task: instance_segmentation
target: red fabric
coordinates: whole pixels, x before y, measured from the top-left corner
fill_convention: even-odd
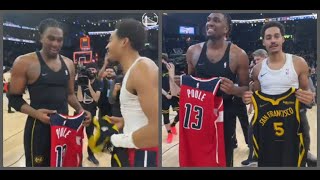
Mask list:
[[[216,90],[213,92],[202,90],[198,88],[195,88],[182,84],[180,93],[179,130],[179,162],[181,167],[225,167],[226,165],[224,138],[223,109],[223,101],[221,97],[216,96]],[[198,94],[198,98],[190,97],[190,93],[191,91]],[[189,83],[194,83],[192,79]],[[215,86],[219,86],[218,82]]]
[[[83,131],[84,127],[83,127],[82,123],[85,117],[83,112],[78,115],[74,116],[67,116],[59,114],[54,114],[50,116],[51,130],[51,154],[50,167],[80,167],[82,164],[82,147]]]
[[[4,83],[4,87],[2,88],[4,88],[4,92],[7,93],[8,91],[8,83]]]
[[[130,167],[134,167],[135,157],[135,153],[136,149],[130,148],[128,150],[128,154]],[[159,148],[158,147],[154,147],[152,148],[142,148],[139,150],[152,151],[157,152],[157,160],[159,157],[159,150],[158,152]],[[158,160],[157,162],[157,167],[158,165]]]

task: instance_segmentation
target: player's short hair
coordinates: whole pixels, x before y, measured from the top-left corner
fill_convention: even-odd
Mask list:
[[[273,27],[276,27],[280,29],[280,32],[283,37],[285,34],[285,29],[283,24],[277,21],[269,21],[271,22],[266,22],[268,23],[264,24],[261,30],[261,35],[264,40],[264,37],[266,29]]]
[[[226,13],[222,13],[227,23],[228,27],[228,31],[226,35],[227,39],[229,37],[232,31],[232,20],[230,15]]]
[[[56,20],[52,18],[47,18],[49,19],[45,19],[41,21],[39,25],[38,30],[40,34],[43,34],[46,29],[50,27],[54,27],[59,28],[63,30],[62,24]]]
[[[146,41],[146,36],[147,36],[145,28],[142,23],[134,19],[124,19],[117,23],[116,30],[117,28],[116,35],[120,38],[128,38],[130,42],[132,48],[136,50],[137,51],[139,51],[143,49]]]

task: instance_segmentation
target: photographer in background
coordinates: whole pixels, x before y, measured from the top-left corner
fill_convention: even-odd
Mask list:
[[[85,110],[89,111],[92,115],[92,117],[96,116],[97,106],[100,96],[102,90],[102,86],[100,81],[96,78],[97,70],[97,69],[94,64],[89,64],[85,67],[80,68],[78,72],[79,72],[77,80],[78,88],[77,93],[77,97],[80,103]],[[95,157],[88,145],[87,149],[88,153],[88,160],[92,162],[96,165],[100,164],[99,163],[99,162]],[[94,126],[92,120],[90,124],[86,129],[86,133],[89,140],[92,135],[93,137]]]

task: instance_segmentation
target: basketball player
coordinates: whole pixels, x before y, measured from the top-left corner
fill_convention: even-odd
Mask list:
[[[283,52],[282,47],[285,39],[284,38],[285,30],[283,25],[279,22],[268,22],[262,27],[261,34],[263,38],[263,44],[268,51],[269,57],[258,64],[253,68],[252,75],[253,82],[252,87],[253,91],[259,90],[263,93],[273,95],[281,94],[287,91],[290,87],[299,88],[295,93],[296,98],[304,105],[311,105],[314,101],[314,96],[316,95],[309,90],[308,75],[308,66],[305,60],[301,57]],[[251,99],[253,92],[251,91],[246,91],[243,96],[244,103],[248,104],[252,102]],[[303,123],[304,121],[302,117],[301,122],[302,130],[305,123]],[[304,137],[306,132],[303,132]],[[281,80],[278,78],[281,77]]]
[[[74,108],[77,113],[84,111],[77,99],[74,92],[75,71],[73,61],[59,54],[63,43],[63,30],[61,24],[57,21],[53,19],[42,20],[39,26],[40,40],[42,47],[41,51],[34,52],[19,56],[14,63],[12,71],[10,91],[10,103],[16,110],[28,115],[24,133],[24,144],[27,167],[43,166],[50,167],[50,121],[49,114],[55,113],[68,114],[68,104]],[[31,104],[27,104],[22,95],[26,87],[28,87]],[[91,114],[87,111],[85,111],[87,115],[83,125],[87,126],[91,121]]]
[[[119,129],[123,129],[123,134],[116,134],[111,136],[111,142],[116,147],[130,148],[129,152],[133,152],[136,158],[134,164],[130,164],[133,166],[156,166],[158,145],[158,90],[158,68],[154,62],[148,58],[139,56],[139,52],[144,47],[146,36],[146,32],[144,26],[138,21],[131,19],[127,19],[117,23],[117,28],[111,35],[107,48],[109,52],[109,59],[116,60],[121,64],[125,76],[124,76],[120,92],[120,99],[121,111],[123,118],[119,117],[111,117],[112,121],[118,125]],[[141,148],[150,148],[146,150],[150,150],[152,147],[154,151],[147,151]]]
[[[222,79],[220,89],[223,93],[224,105],[224,132],[226,156],[226,163],[228,167],[233,166],[233,158],[234,136],[235,127],[236,123],[233,117],[234,107],[232,103],[232,97],[235,96],[241,97],[244,91],[248,90],[249,78],[249,62],[248,57],[242,49],[226,40],[230,33],[232,24],[230,16],[228,14],[220,13],[212,13],[207,17],[206,29],[207,41],[190,46],[187,51],[186,56],[188,67],[188,74],[201,78],[221,77]],[[235,86],[234,83],[236,79],[236,75],[239,79],[239,86]]]

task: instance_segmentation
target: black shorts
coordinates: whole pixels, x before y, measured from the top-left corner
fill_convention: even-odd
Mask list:
[[[168,112],[169,114],[169,111],[168,111],[170,107],[171,106],[174,111],[179,111],[179,98],[175,96],[174,96],[170,99],[165,98],[167,97],[162,96],[162,111],[163,113]]]
[[[28,117],[25,128],[24,135],[24,145],[26,161],[26,167],[50,167],[51,136],[51,132],[50,125],[42,123],[42,122],[31,117]]]

